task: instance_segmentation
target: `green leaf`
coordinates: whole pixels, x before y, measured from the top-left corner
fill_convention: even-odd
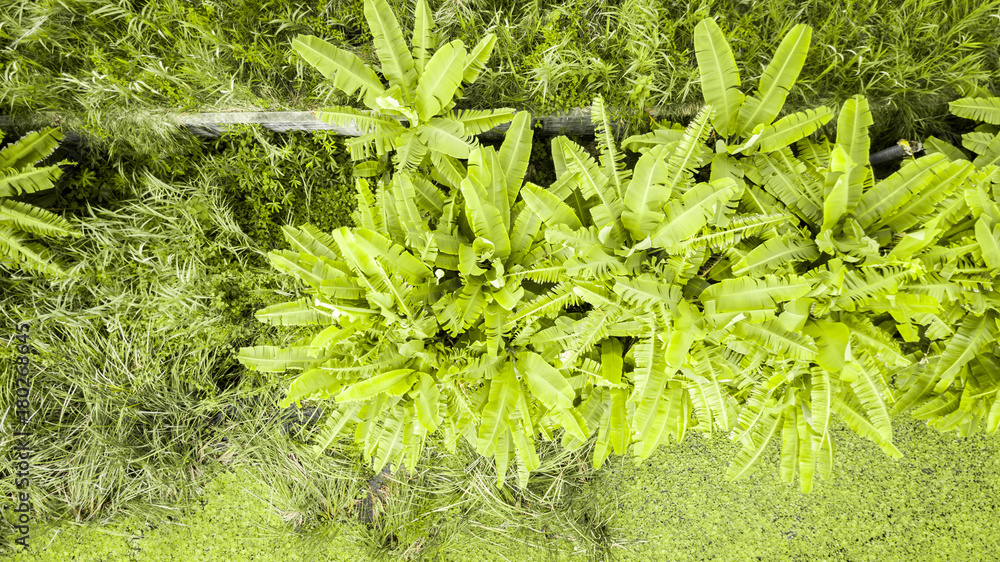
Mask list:
[[[255,312],[255,318],[260,322],[272,325],[281,326],[329,324],[331,320],[330,315],[315,308],[312,298],[306,297],[291,302],[281,303],[269,306]]]
[[[332,373],[320,368],[305,371],[290,385],[288,395],[279,403],[279,407],[286,408],[295,402],[301,409],[301,400],[309,398],[317,395],[321,398],[327,398],[331,392],[339,389],[343,384]]]
[[[874,223],[882,223],[891,220],[893,211],[913,198],[923,196],[925,191],[943,190],[947,189],[947,184],[935,182],[931,185],[932,180],[937,179],[936,174],[951,167],[943,154],[933,154],[905,164],[901,169],[878,183],[862,196],[855,212],[858,224],[865,228]]]
[[[495,452],[498,440],[508,431],[508,422],[509,412],[516,407],[521,391],[521,387],[515,376],[512,363],[506,362],[502,370],[490,381],[488,401],[482,411],[481,420],[478,431],[477,450],[481,456],[490,456]]]
[[[433,433],[436,429],[438,425],[438,418],[439,390],[433,377],[426,373],[421,372],[416,386],[416,390],[414,398],[414,402],[419,423],[426,429],[428,433]]]
[[[812,284],[804,278],[794,275],[779,277],[766,274],[763,279],[744,277],[723,280],[719,283],[712,285],[702,292],[700,299],[704,304],[706,314],[729,312],[746,312],[762,310],[773,311],[776,307],[777,303],[797,299],[804,296],[812,290]]]
[[[415,7],[414,14],[415,19],[412,34],[411,43],[413,47],[413,56],[415,68],[418,75],[424,75],[426,64],[431,52],[436,47],[437,37],[434,31],[434,22],[432,13],[428,6],[426,0],[418,0]]]
[[[517,354],[516,372],[520,374],[526,382],[531,393],[550,409],[571,408],[576,394],[560,371],[548,363],[542,356],[530,351],[524,351]]]
[[[984,217],[980,217],[975,225],[975,231],[976,239],[982,251],[983,259],[992,272],[997,272],[1000,268],[1000,224],[997,224],[991,231]]]
[[[795,83],[806,60],[811,40],[812,28],[799,23],[789,31],[782,40],[773,58],[760,78],[757,97],[747,98],[740,110],[736,134],[743,134],[754,129],[759,124],[768,124],[776,118],[784,104],[788,93]],[[785,147],[792,141],[784,143]]]
[[[364,13],[373,37],[377,55],[381,63],[381,70],[389,82],[390,87],[395,86],[400,88],[405,98],[409,98],[416,82],[416,71],[411,54],[404,41],[400,27],[393,11],[385,0],[364,0]]]
[[[572,209],[556,196],[550,192],[530,182],[526,182],[521,191],[522,196],[528,208],[544,223],[549,226],[563,224],[574,230],[582,228],[582,224]]]
[[[372,109],[377,109],[376,99],[386,93],[377,74],[356,55],[338,48],[318,37],[299,35],[292,41],[292,47],[305,61],[318,70],[328,79],[332,79],[332,85],[349,96],[359,91],[364,100],[365,105]]]
[[[667,170],[664,158],[667,147],[659,145],[651,148],[639,158],[632,176],[625,186],[624,204],[627,210],[622,213],[621,218],[623,225],[632,233],[634,240],[640,240],[648,236],[665,217],[661,211],[663,205],[670,196],[672,190],[666,186]]]
[[[364,380],[344,388],[336,397],[336,402],[344,402],[366,400],[384,392],[393,390],[392,394],[401,394],[413,384],[413,369],[395,369]],[[407,385],[407,388],[399,392],[401,385]]]
[[[701,77],[702,90],[706,103],[713,107],[712,124],[722,137],[727,137],[736,132],[740,107],[744,101],[744,95],[739,91],[740,79],[734,56],[721,30],[712,18],[706,18],[699,23],[695,29],[694,36],[695,52]]]
[[[833,116],[833,111],[826,107],[821,107],[787,115],[773,124],[763,128],[758,139],[760,147],[760,152],[767,153],[786,147],[799,140],[808,136],[831,120]]]
[[[966,97],[949,103],[950,110],[953,114],[964,118],[988,123],[996,125],[1000,125],[1000,97],[978,98]]]
[[[847,197],[844,213],[853,212],[862,194],[864,182],[867,176],[871,174],[869,163],[870,143],[868,128],[874,123],[867,99],[863,96],[856,95],[846,101],[838,117],[837,126],[837,140],[836,145],[843,148],[849,160],[849,167],[846,172]]]
[[[470,84],[475,82],[485,66],[490,57],[497,40],[495,34],[488,34],[481,39],[468,55],[463,74],[463,83]]]
[[[666,218],[650,236],[655,247],[669,248],[698,233],[716,214],[718,208],[735,195],[738,186],[732,179],[726,178],[707,183],[700,183],[683,195],[680,201],[670,200],[665,208]]]
[[[426,70],[420,77],[416,90],[416,110],[421,121],[425,122],[439,113],[447,104],[451,102],[462,80],[462,70],[466,61],[466,53],[463,42],[459,40],[455,40],[441,47],[434,55],[427,64]]]
[[[272,346],[241,347],[237,358],[243,365],[261,372],[283,372],[290,368],[302,369],[314,366],[326,360],[325,356],[314,357],[310,353],[313,349],[309,346],[296,346],[284,348]]]
[[[612,384],[617,385],[621,384],[621,380],[623,372],[623,347],[621,342],[616,338],[608,338],[601,343],[601,375],[604,379]]]
[[[531,127],[531,113],[522,110],[516,114],[507,130],[498,154],[500,169],[504,179],[509,205],[513,206],[523,182],[528,166],[534,132]]]
[[[416,129],[423,143],[434,150],[455,158],[469,158],[470,152],[478,143],[472,136],[467,134],[460,122],[444,118],[433,118]]]

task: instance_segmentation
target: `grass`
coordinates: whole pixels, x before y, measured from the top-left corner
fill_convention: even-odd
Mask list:
[[[708,1],[684,5],[657,0],[487,1],[430,2],[441,37],[458,38],[470,45],[490,31],[499,37],[494,54],[480,80],[468,88],[460,107],[514,107],[544,113],[587,105],[598,92],[638,128],[646,107],[676,121],[686,121],[701,101],[692,35],[695,24],[708,15],[716,16],[733,47],[746,86],[752,86],[783,36],[796,23],[807,23],[815,29],[809,58],[788,100],[788,112],[823,104],[838,108],[849,96],[863,92],[871,101],[876,123],[873,147],[889,146],[901,138],[922,139],[931,134],[954,141],[946,103],[977,87],[1000,93],[1000,59],[994,33],[1000,17],[1000,0],[974,1],[908,0],[878,5],[847,0],[813,6],[790,0]],[[375,59],[360,0],[337,0],[308,4],[279,0],[263,3],[247,0],[224,4],[178,0],[143,4],[126,0],[14,0],[0,11],[0,36],[8,45],[0,51],[0,108],[25,123],[60,122],[118,150],[135,149],[152,155],[172,137],[166,113],[177,111],[312,109],[351,102],[322,82],[320,75],[293,55],[289,42],[298,33],[319,35],[373,63]],[[404,30],[412,28],[412,2],[391,1]]]

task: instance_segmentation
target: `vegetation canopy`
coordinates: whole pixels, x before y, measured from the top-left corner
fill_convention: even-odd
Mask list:
[[[983,154],[972,164],[956,150],[906,162],[898,172],[877,183],[868,163],[870,112],[865,97],[848,99],[837,118],[837,142],[806,138],[833,115],[827,108],[775,119],[808,51],[810,28],[798,25],[786,36],[753,97],[743,95],[726,40],[710,18],[696,28],[699,64],[708,103],[686,128],[668,127],[624,143],[643,152],[633,170],[624,168],[599,95],[592,107],[600,159],[563,136],[551,141],[557,178],[548,188],[523,181],[532,135],[527,112],[517,114],[499,151],[483,146],[470,151],[466,173],[401,171],[372,189],[359,178],[356,226],[325,234],[309,226],[284,229],[292,249],[270,253],[273,265],[310,285],[309,297],[261,310],[257,318],[272,324],[326,326],[289,349],[263,346],[243,349],[239,360],[261,370],[303,369],[285,402],[333,397],[339,405],[318,448],[323,450],[349,425],[378,470],[389,461],[414,467],[427,434],[441,429],[450,448],[462,437],[496,460],[498,486],[513,462],[522,488],[538,463],[534,439],[561,433],[562,444],[573,450],[597,435],[591,458],[596,468],[613,452],[645,459],[660,443],[683,439],[688,430],[726,434],[744,445],[726,475],[736,479],[751,473],[771,440],[782,443],[781,476],[810,491],[814,473],[829,476],[834,451],[829,426],[833,414],[892,456],[901,455],[892,444],[891,416],[908,408],[940,429],[996,431],[1000,415],[993,365],[998,316],[992,306],[998,295],[989,276],[1000,266],[1000,213],[993,205],[1000,176],[984,129],[967,138]],[[956,101],[955,110],[970,117],[993,119],[996,108],[989,99]],[[703,145],[712,134],[719,138],[714,153]]]

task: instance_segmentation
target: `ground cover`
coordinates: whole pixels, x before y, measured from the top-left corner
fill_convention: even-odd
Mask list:
[[[914,559],[930,553],[962,553],[969,559],[983,559],[1000,547],[988,525],[999,508],[1000,491],[991,475],[1000,467],[1000,448],[987,437],[956,438],[929,430],[917,420],[897,419],[897,444],[906,456],[897,462],[886,457],[875,446],[841,427],[837,429],[841,460],[834,477],[807,496],[766,474],[729,484],[720,477],[734,446],[723,439],[710,440],[697,436],[680,445],[661,448],[640,468],[618,463],[580,485],[574,501],[564,506],[566,522],[561,530],[541,513],[504,520],[484,502],[464,511],[446,540],[434,542],[438,514],[431,512],[433,504],[413,504],[404,500],[406,492],[393,486],[378,518],[411,526],[408,533],[385,545],[377,542],[378,535],[356,520],[318,521],[297,528],[273,467],[236,461],[217,470],[192,500],[171,510],[172,520],[152,521],[136,516],[101,523],[48,525],[37,533],[35,553],[13,554],[11,561],[68,560],[83,562],[114,560],[351,560],[492,560],[743,560],[759,556],[762,560],[865,560]],[[461,472],[442,475],[435,483],[460,487],[468,477]],[[314,497],[295,509],[318,511]],[[578,528],[576,537],[567,533],[570,522]],[[595,539],[591,545],[581,540],[586,533]]]

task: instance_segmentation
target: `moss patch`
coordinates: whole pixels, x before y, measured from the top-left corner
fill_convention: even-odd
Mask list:
[[[137,562],[226,560],[231,561],[288,561],[307,560],[356,561],[361,547],[351,539],[336,533],[327,533],[321,545],[291,531],[267,502],[272,492],[247,469],[238,469],[232,472],[222,472],[207,484],[198,503],[178,508],[174,521],[157,525],[131,518],[105,525],[62,523],[33,533],[30,550],[11,555],[11,561],[36,561],[115,562],[128,560]]]
[[[605,510],[616,513],[609,523],[614,536],[631,547],[622,560],[811,560],[821,559],[866,560],[926,559],[929,553],[961,552],[970,559],[987,559],[1000,550],[1000,537],[990,528],[1000,516],[1000,485],[995,476],[1000,467],[1000,439],[981,435],[962,439],[928,429],[924,423],[907,418],[894,420],[894,443],[905,456],[897,462],[887,457],[874,445],[841,426],[834,431],[835,465],[831,481],[817,481],[811,494],[802,496],[796,483],[784,484],[777,475],[778,447],[773,444],[761,467],[749,478],[728,484],[724,478],[725,469],[740,447],[723,439],[709,440],[693,434],[683,445],[659,448],[642,466],[618,463],[596,486]]]

